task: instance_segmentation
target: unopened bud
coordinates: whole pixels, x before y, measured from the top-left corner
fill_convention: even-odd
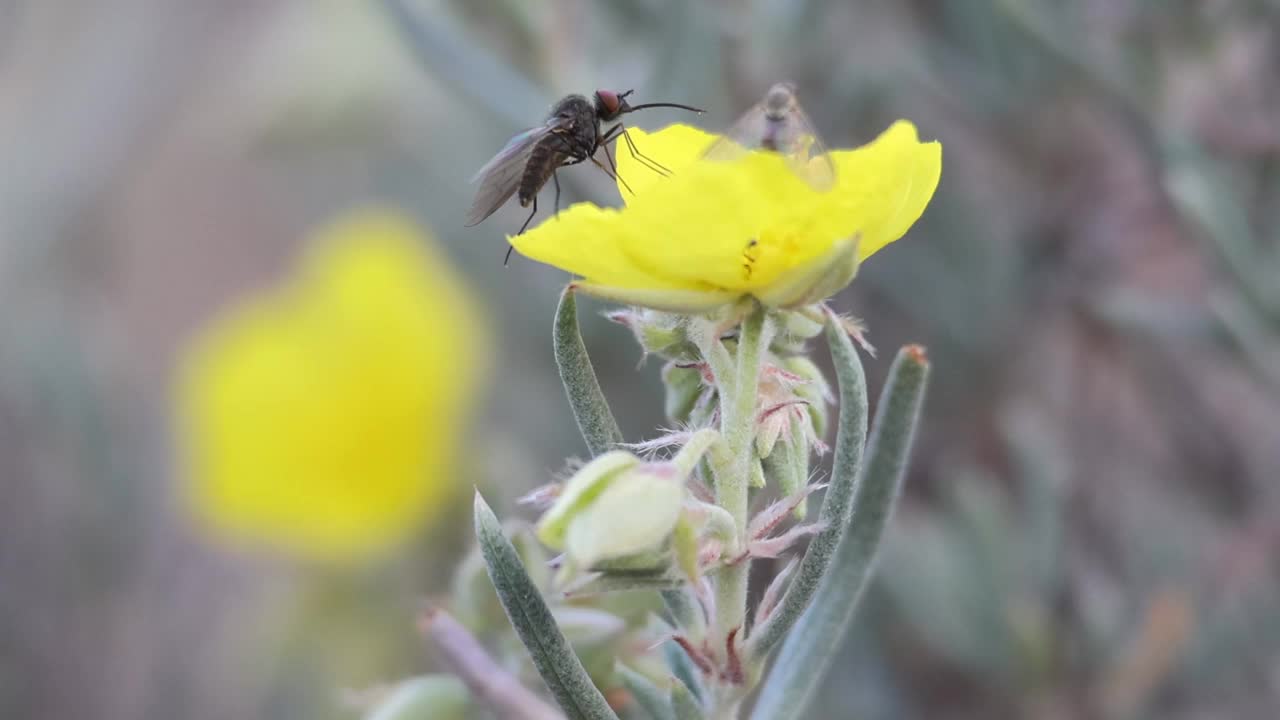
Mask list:
[[[537,526],[537,533],[540,540],[550,547],[558,550],[563,549],[570,522],[575,515],[587,507],[608,487],[611,482],[626,471],[639,465],[641,461],[630,453],[618,450],[602,454],[578,470],[564,486],[559,496],[551,507],[542,517]]]
[[[787,357],[782,361],[785,369],[806,381],[794,388],[795,395],[807,402],[806,410],[811,423],[814,438],[820,440],[826,437],[829,422],[830,406],[834,400],[830,385],[818,366],[807,357],[801,356]]]
[[[565,550],[580,566],[589,567],[599,560],[623,557],[655,549],[669,537],[678,520],[685,493],[682,480],[677,480],[671,475],[636,469],[614,479],[596,499],[573,518],[568,528]]]
[[[697,349],[689,337],[684,320],[681,316],[649,309],[634,308],[629,310],[612,312],[607,315],[609,319],[629,327],[646,354],[652,353],[670,360],[694,360],[699,357]]]
[[[662,378],[665,388],[665,403],[666,415],[671,422],[683,425],[689,424],[691,415],[705,388],[702,379],[702,373],[698,368],[678,365],[673,361],[668,363],[662,370]]]

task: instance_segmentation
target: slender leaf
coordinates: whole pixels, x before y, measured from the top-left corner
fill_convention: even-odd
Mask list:
[[[594,595],[613,593],[652,590],[671,591],[684,585],[687,581],[683,576],[673,575],[660,571],[651,573],[621,573],[590,576],[585,580],[567,587],[563,590],[565,598],[577,598]]]
[[[503,533],[497,517],[477,492],[474,506],[475,530],[488,572],[503,606],[519,637],[530,653],[534,666],[570,720],[618,720],[616,716],[587,674],[582,664],[559,629],[538,588],[529,577],[514,547]]]
[[[575,297],[571,288],[566,288],[562,294],[553,329],[553,341],[556,361],[575,419],[592,456],[600,455],[622,442],[621,432],[604,396],[580,333],[577,318]]]
[[[839,418],[832,479],[825,496],[819,522],[825,527],[811,541],[795,577],[778,606],[749,638],[748,653],[756,662],[762,662],[776,645],[785,637],[808,606],[828,569],[836,549],[848,527],[866,442],[868,406],[866,382],[862,366],[851,338],[835,317],[829,317],[826,332],[836,370],[839,392]]]
[[[663,647],[664,656],[673,674],[696,698],[704,697],[704,690],[700,678],[699,672],[684,649],[677,642],[666,642]]]
[[[704,615],[697,599],[688,583],[683,583],[677,588],[662,590],[660,594],[669,614],[674,627],[686,633],[701,634],[705,627]]]
[[[868,460],[856,491],[850,528],[836,549],[829,574],[821,584],[812,605],[786,639],[752,716],[758,720],[786,720],[805,716],[805,710],[846,633],[874,563],[882,536],[899,494],[928,375],[928,364],[922,348],[910,345],[898,353],[878,409],[874,430],[868,445]]]
[[[704,710],[689,688],[682,683],[674,683],[671,692],[671,702],[676,720],[704,720],[705,716]]]
[[[626,666],[619,664],[617,669],[622,681],[638,704],[652,720],[676,720],[674,712],[667,695],[645,676]]]
[[[437,608],[431,608],[424,614],[419,627],[434,643],[452,669],[476,698],[503,717],[516,718],[523,720],[563,720],[563,715],[522,684],[517,677],[495,661],[470,631],[446,612]],[[404,714],[376,720],[409,720],[413,715]],[[440,711],[445,707],[444,698],[431,698]],[[431,707],[431,703],[424,702],[425,707]],[[460,710],[458,717],[464,717]]]

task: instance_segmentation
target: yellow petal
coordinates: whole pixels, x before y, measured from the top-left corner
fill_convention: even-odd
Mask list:
[[[629,203],[633,197],[627,186],[637,195],[641,195],[656,182],[662,180],[663,176],[636,154],[642,155],[674,174],[678,173],[690,164],[698,160],[718,137],[698,128],[682,124],[674,124],[652,134],[638,128],[628,128],[627,133],[632,141],[629,146],[626,139],[620,137],[611,151],[615,154],[619,178],[618,189],[624,200]]]
[[[317,559],[353,559],[391,547],[436,515],[455,484],[454,461],[466,409],[481,363],[474,312],[459,282],[410,222],[389,212],[367,211],[347,218],[319,234],[294,280],[278,290],[255,297],[220,318],[192,344],[185,355],[177,391],[190,480],[188,496],[193,513],[220,539],[267,545]]]
[[[822,226],[815,215],[821,195],[794,174],[780,155],[756,151],[729,162],[699,161],[685,167],[680,174],[654,186],[631,202],[625,213],[629,231],[615,238],[632,261],[647,272],[685,283],[701,282],[727,290],[747,292],[770,285],[780,274],[827,251],[834,242],[850,235]]]
[[[680,311],[706,308],[708,304],[752,295],[773,306],[789,307],[834,292],[852,279],[859,261],[901,236],[919,218],[937,186],[941,167],[941,148],[937,142],[921,143],[911,122],[899,121],[866,147],[832,153],[837,169],[836,186],[824,192],[803,181],[786,158],[770,152],[754,151],[728,161],[708,161],[702,155],[716,138],[688,126],[672,126],[652,134],[632,130],[645,155],[662,155],[658,160],[672,169],[670,177],[659,177],[630,157],[621,164],[636,194],[622,210],[606,210],[582,203],[511,242],[525,255],[583,276],[582,289],[615,300]],[[858,237],[857,256],[848,257],[844,244]]]
[[[817,302],[839,290],[851,281],[858,267],[857,248],[859,244],[856,238],[841,240],[833,244],[829,251],[784,273],[771,285],[756,291],[755,296],[767,307],[793,308]]]
[[[860,233],[859,259],[864,260],[891,242],[900,238],[921,215],[936,190],[941,170],[941,145],[937,141],[921,143],[914,124],[900,119],[872,142],[858,149],[833,153],[838,175],[836,188],[825,196],[827,201],[818,209],[823,217],[831,218],[834,225],[840,219],[846,236]]]
[[[598,207],[589,203],[578,203],[522,234],[506,238],[517,251],[529,258],[561,268],[571,273],[608,285],[645,288],[698,289],[696,285],[671,281],[644,271],[626,255],[617,239],[620,235],[636,229],[617,209]]]

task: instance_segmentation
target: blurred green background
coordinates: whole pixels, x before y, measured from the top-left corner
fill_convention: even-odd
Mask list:
[[[474,170],[564,93],[635,88],[637,100],[692,103],[708,109],[695,123],[724,129],[775,81],[789,78],[830,147],[856,147],[902,116],[944,145],[944,175],[932,205],[907,238],[877,255],[832,305],[865,319],[882,358],[866,360],[871,387],[879,387],[896,346],[923,342],[936,368],[905,499],[872,591],[814,718],[1264,718],[1280,707],[1280,123],[1280,4],[1270,0],[886,0],[864,1],[308,0],[201,2],[194,0],[0,0],[0,716],[8,718],[355,718],[365,689],[436,667],[412,622],[423,598],[442,595],[469,542],[468,487],[479,484],[502,514],[517,514],[512,500],[584,453],[554,371],[548,330],[564,273],[517,257],[504,269],[502,236],[524,221],[520,208],[502,210],[477,228],[461,228]],[[281,279],[312,228],[367,202],[400,205],[431,229],[484,305],[495,339],[491,376],[453,508],[389,561],[341,572],[207,543],[180,509],[170,387],[182,345],[230,302]],[[634,341],[587,304],[583,332],[627,438],[642,439],[663,423],[657,363],[639,368]],[[567,201],[619,202],[612,184],[589,165],[562,172]],[[678,111],[653,110],[630,117],[646,129],[690,119]]]

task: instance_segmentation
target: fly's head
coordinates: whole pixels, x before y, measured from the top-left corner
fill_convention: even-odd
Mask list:
[[[629,105],[626,99],[633,91],[618,92],[602,89],[595,92],[594,110],[601,123],[608,123],[614,121],[623,114],[630,112],[633,108]]]
[[[766,115],[771,119],[781,119],[788,114],[796,102],[794,85],[788,82],[781,82],[772,86],[766,94],[763,105]]]

